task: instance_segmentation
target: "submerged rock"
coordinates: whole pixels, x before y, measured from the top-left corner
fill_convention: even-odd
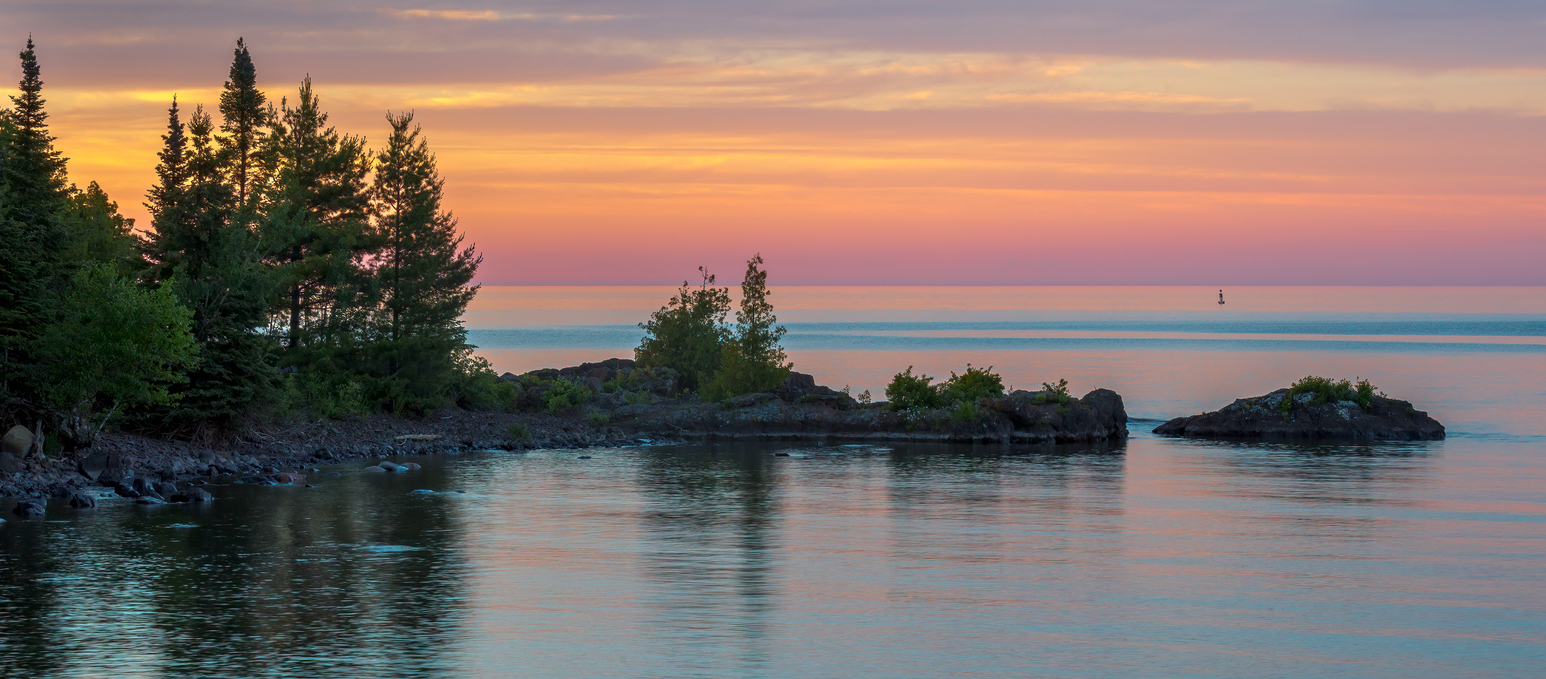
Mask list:
[[[1352,401],[1316,402],[1313,393],[1301,393],[1290,400],[1290,390],[1284,388],[1259,397],[1239,399],[1217,411],[1173,419],[1154,429],[1159,435],[1211,438],[1298,440],[1323,439],[1359,440],[1401,440],[1405,441],[1438,440],[1445,438],[1445,427],[1423,411],[1416,410],[1410,402],[1375,395],[1367,409]]]
[[[68,506],[76,508],[93,508],[97,507],[97,501],[95,497],[83,492],[75,492],[69,497]]]
[[[17,515],[26,518],[42,517],[45,513],[45,501],[38,498],[25,498],[18,501],[11,511]]]

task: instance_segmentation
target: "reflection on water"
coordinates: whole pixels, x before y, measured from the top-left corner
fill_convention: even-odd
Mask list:
[[[206,506],[146,507],[106,501],[97,511],[50,506],[50,521],[11,522],[0,535],[0,590],[6,623],[0,630],[0,666],[33,676],[425,676],[446,673],[455,663],[445,653],[461,611],[456,518],[443,508],[414,506],[361,484],[337,484],[330,489],[228,487],[215,490],[222,500]],[[414,548],[395,553],[378,548],[410,545]]]
[[[315,489],[228,487],[212,506],[148,508],[113,502],[93,511],[51,506],[49,520],[0,524],[0,670],[29,676],[674,677],[803,677],[1048,676],[1057,677],[1528,676],[1546,662],[1546,593],[1534,584],[1546,553],[1545,450],[1527,438],[1364,445],[1258,445],[1161,439],[1139,433],[1126,445],[1028,446],[724,444],[603,450],[473,454],[426,459],[421,473],[371,476],[350,465]]]

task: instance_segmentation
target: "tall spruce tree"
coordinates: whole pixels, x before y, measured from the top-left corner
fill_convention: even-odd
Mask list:
[[[224,163],[238,206],[246,206],[257,179],[258,155],[262,147],[265,130],[270,117],[265,94],[257,88],[256,69],[243,38],[238,38],[229,74],[219,101],[219,108],[222,118],[220,143]]]
[[[469,285],[482,261],[472,245],[463,246],[464,236],[457,232],[455,218],[442,207],[444,181],[437,171],[436,161],[411,113],[386,116],[392,131],[385,148],[376,155],[376,172],[371,193],[375,232],[382,246],[370,265],[381,300],[371,327],[372,372],[397,384],[394,409],[402,409],[409,402],[430,409],[446,396],[457,374],[457,360],[467,350],[465,329],[459,319],[479,288]]]
[[[67,273],[62,265],[65,236],[60,221],[69,203],[66,187],[65,160],[53,146],[54,138],[49,132],[43,98],[41,72],[30,36],[25,50],[19,53],[22,69],[18,95],[10,96],[13,106],[0,125],[0,193],[0,390],[5,396],[17,393],[20,379],[30,365],[28,343],[52,317],[51,292]]]
[[[198,437],[236,426],[244,416],[272,400],[278,385],[278,374],[272,361],[273,343],[258,330],[264,325],[273,284],[256,234],[233,220],[237,201],[233,186],[225,182],[225,164],[217,151],[212,119],[198,106],[185,128],[174,100],[157,169],[158,182],[148,193],[146,206],[154,218],[144,248],[148,281],[170,290],[191,312],[191,331],[201,350],[186,382],[172,390],[179,400],[164,407],[165,425]]]
[[[369,199],[366,182],[370,169],[370,157],[363,138],[341,134],[329,125],[308,76],[300,87],[294,109],[284,100],[270,128],[265,156],[265,171],[272,179],[263,200],[265,237],[276,246],[271,258],[281,269],[286,293],[277,311],[286,328],[287,345],[294,349],[310,344],[347,341],[358,326],[360,302],[356,299],[360,272],[356,262],[374,246],[368,230]]]

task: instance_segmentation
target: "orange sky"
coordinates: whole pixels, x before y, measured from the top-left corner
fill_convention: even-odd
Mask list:
[[[671,284],[705,264],[733,280],[751,253],[762,252],[776,284],[1545,284],[1546,56],[1537,48],[1546,10],[1500,0],[1457,8],[1436,2],[1375,0],[1339,8],[1288,2],[1046,2],[1030,10],[1001,0],[967,0],[944,7],[900,0],[778,4],[698,0],[359,4],[267,1],[241,3],[21,2],[0,7],[18,49],[29,31],[36,37],[55,132],[77,183],[95,180],[140,220],[169,99],[214,105],[238,34],[251,44],[261,84],[276,101],[310,74],[335,125],[374,141],[384,137],[386,110],[414,109],[440,159],[450,207],[486,257],[480,280],[493,284]]]

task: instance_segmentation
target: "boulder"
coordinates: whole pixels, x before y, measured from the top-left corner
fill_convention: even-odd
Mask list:
[[[1314,394],[1302,393],[1289,401],[1289,389],[1280,389],[1262,396],[1239,399],[1217,411],[1173,419],[1153,430],[1157,434],[1171,436],[1236,439],[1295,440],[1401,440],[1405,441],[1438,440],[1445,438],[1445,428],[1425,412],[1416,410],[1410,402],[1375,395],[1367,409],[1352,401],[1316,402]]]
[[[407,471],[402,465],[389,461],[383,460],[378,463],[378,466],[385,471],[394,472]]]
[[[212,501],[213,497],[210,493],[201,488],[194,487],[190,487],[182,493],[171,498],[172,502],[191,503],[206,503]]]
[[[381,466],[375,465],[365,467],[362,471],[366,473],[384,473],[389,471]]]
[[[70,497],[68,503],[70,507],[79,508],[95,508],[97,504],[96,498],[84,492],[73,492]]]
[[[137,499],[140,495],[139,493],[133,490],[133,489],[122,484],[118,484],[114,486],[114,492],[119,496],[131,499]]]
[[[0,439],[0,452],[8,453],[18,458],[24,458],[34,442],[35,438],[32,432],[24,426],[15,425],[6,432]]]
[[[792,372],[780,386],[774,389],[772,393],[785,402],[820,405],[841,410],[848,410],[858,407],[858,402],[844,392],[816,384],[815,379],[812,375],[796,372]]]
[[[38,498],[25,498],[17,501],[16,505],[13,507],[12,512],[17,515],[26,518],[34,518],[43,516],[45,513],[45,500]]]
[[[160,482],[153,485],[155,491],[164,498],[169,498],[180,493],[175,484],[170,482]]]
[[[15,456],[8,452],[0,452],[0,472],[11,474],[15,474],[21,472],[23,468],[22,462]]]
[[[279,485],[275,480],[267,476],[244,476],[234,481],[238,484],[251,485],[270,486]]]
[[[305,484],[306,476],[301,474],[290,472],[285,472],[273,475],[273,479],[279,484],[284,485],[296,485]]]
[[[166,500],[153,496],[143,496],[136,499],[134,503],[145,505],[162,505],[167,504]]]

